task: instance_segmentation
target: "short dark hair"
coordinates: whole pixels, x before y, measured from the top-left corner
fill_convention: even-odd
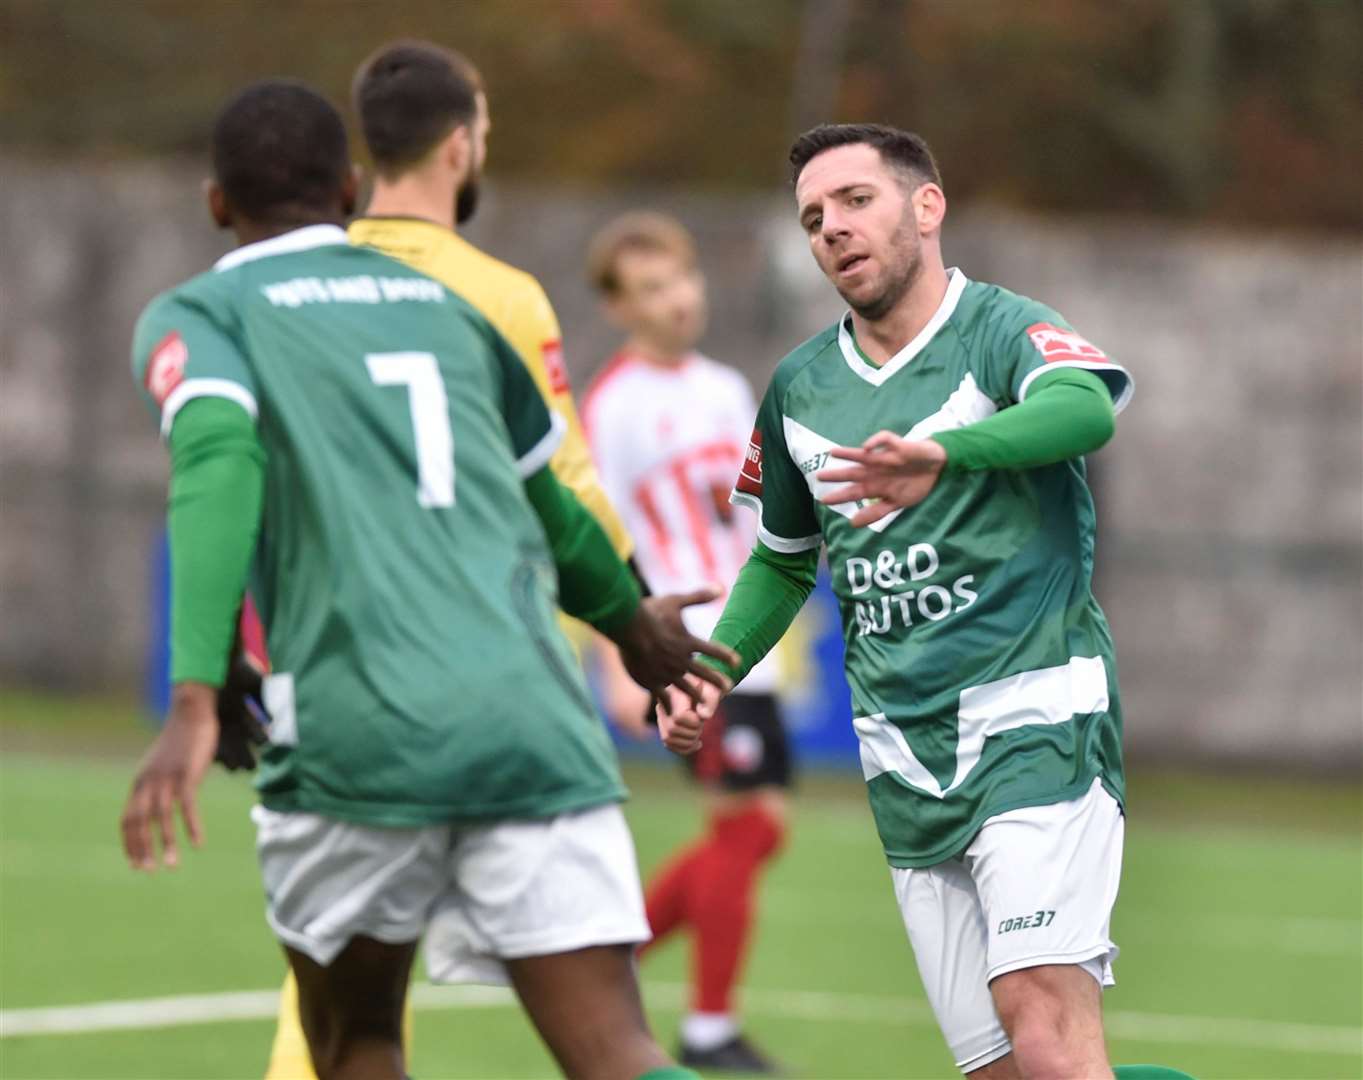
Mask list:
[[[790,149],[791,181],[793,185],[809,161],[825,151],[841,146],[865,144],[876,149],[887,165],[909,174],[920,183],[930,182],[940,186],[941,180],[937,165],[925,140],[917,134],[882,124],[823,124],[804,132],[795,141]]]
[[[224,106],[215,122],[211,141],[214,176],[232,207],[246,217],[263,223],[302,220],[336,210],[350,167],[348,143],[341,115],[323,96],[302,82],[273,78],[248,85]]]
[[[360,65],[352,87],[353,102],[371,156],[379,172],[389,176],[423,159],[436,143],[458,127],[471,123],[476,113],[476,96],[483,91],[482,77],[471,62],[453,50],[427,42],[406,39],[383,46]]]

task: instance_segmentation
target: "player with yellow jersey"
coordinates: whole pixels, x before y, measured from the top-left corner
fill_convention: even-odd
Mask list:
[[[456,228],[475,212],[490,123],[481,77],[472,64],[455,52],[427,43],[409,41],[383,47],[360,66],[353,88],[354,105],[377,173],[366,215],[348,225],[349,241],[378,249],[441,282],[470,303],[506,338],[526,365],[547,405],[566,425],[565,437],[549,463],[554,473],[596,517],[623,559],[632,555],[631,539],[602,489],[578,417],[564,365],[559,324],[546,293],[534,277],[487,254],[458,235]],[[310,1080],[314,1075],[298,1013],[297,989],[291,973],[285,982],[267,1080]],[[465,105],[471,96],[476,106],[470,118]]]

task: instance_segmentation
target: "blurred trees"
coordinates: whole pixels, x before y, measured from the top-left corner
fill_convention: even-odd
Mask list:
[[[793,129],[812,118],[881,120],[919,130],[935,145],[952,195],[1054,210],[1151,213],[1238,222],[1363,229],[1363,5],[1345,0],[820,0],[89,0],[0,0],[0,143],[58,153],[201,154],[212,113],[236,86],[263,75],[296,74],[344,101],[353,68],[375,45],[399,35],[430,37],[465,51],[482,67],[493,99],[493,173],[576,185],[664,184],[736,188],[766,187],[780,179]]]

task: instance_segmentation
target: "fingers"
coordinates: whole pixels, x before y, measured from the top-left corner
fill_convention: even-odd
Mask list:
[[[690,592],[672,597],[679,607],[688,607],[708,603],[722,596],[724,590],[718,586],[711,584]]]
[[[157,784],[153,792],[155,817],[159,831],[162,853],[162,860],[167,867],[178,866],[178,853],[175,834],[173,789],[167,784]]]
[[[864,466],[873,462],[873,451],[863,447],[834,447],[829,450],[830,457],[856,462]],[[820,479],[826,478],[822,471],[818,475]]]
[[[817,480],[830,483],[854,483],[866,481],[869,471],[866,466],[859,466],[841,469],[826,469],[818,471],[815,475]]]
[[[869,525],[901,509],[888,500],[879,500],[868,505],[855,513],[850,520],[851,524],[856,527],[861,527]]]
[[[689,643],[690,651],[712,657],[731,667],[737,667],[742,660],[735,651],[728,647],[714,641],[692,637]],[[729,687],[725,687],[726,692]]]
[[[203,840],[203,830],[195,799],[194,787],[191,783],[187,782],[182,785],[179,795],[181,813],[191,844],[197,848],[202,846]]]
[[[121,823],[123,847],[131,868],[135,870],[154,870],[154,861],[151,857],[151,842],[148,813],[150,802],[150,795],[145,785],[136,782],[125,807]]]
[[[862,447],[864,451],[873,452],[889,449],[898,448],[908,440],[888,430],[881,430],[864,441]]]
[[[732,688],[732,681],[723,673],[709,665],[692,660],[687,667],[689,675],[715,688],[721,694],[727,694]],[[702,700],[700,684],[688,679],[683,688],[685,692],[695,704],[700,704]]]
[[[694,753],[700,748],[703,719],[693,712],[684,712],[673,717],[662,737],[663,744],[670,750],[682,756],[688,756]]]
[[[839,488],[820,496],[819,501],[826,505],[837,505],[850,502],[856,502],[871,496],[865,483],[856,483],[845,487]]]

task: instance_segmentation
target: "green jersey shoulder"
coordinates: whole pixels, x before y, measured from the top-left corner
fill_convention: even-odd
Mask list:
[[[859,504],[820,502],[835,486],[817,478],[836,446],[857,446],[882,429],[916,439],[974,423],[1023,401],[1040,372],[1059,366],[1088,368],[1103,378],[1120,409],[1130,396],[1130,377],[1047,306],[951,271],[944,300],[919,335],[883,365],[870,362],[857,343],[849,315],[783,360],[759,409],[756,432],[733,497],[761,514],[761,539],[778,551],[810,550],[824,543],[843,618],[846,659],[864,771],[888,856],[897,865],[926,865],[959,851],[986,816],[1014,807],[1069,798],[1099,776],[1121,797],[1120,717],[1110,636],[1091,590],[1094,514],[1081,459],[1028,470],[944,474],[923,504],[887,516],[866,529],[850,525]]]
[[[272,739],[258,782],[264,804],[388,826],[543,816],[619,799],[623,794],[614,755],[556,619],[556,577],[544,532],[525,496],[521,480],[546,465],[561,435],[520,358],[482,316],[447,288],[379,252],[349,245],[340,228],[317,225],[232,252],[214,268],[153,301],[136,328],[133,363],[137,385],[167,435],[181,411],[205,395],[235,400],[254,417],[267,462],[264,509],[250,586],[265,625],[273,671],[266,688]]]

